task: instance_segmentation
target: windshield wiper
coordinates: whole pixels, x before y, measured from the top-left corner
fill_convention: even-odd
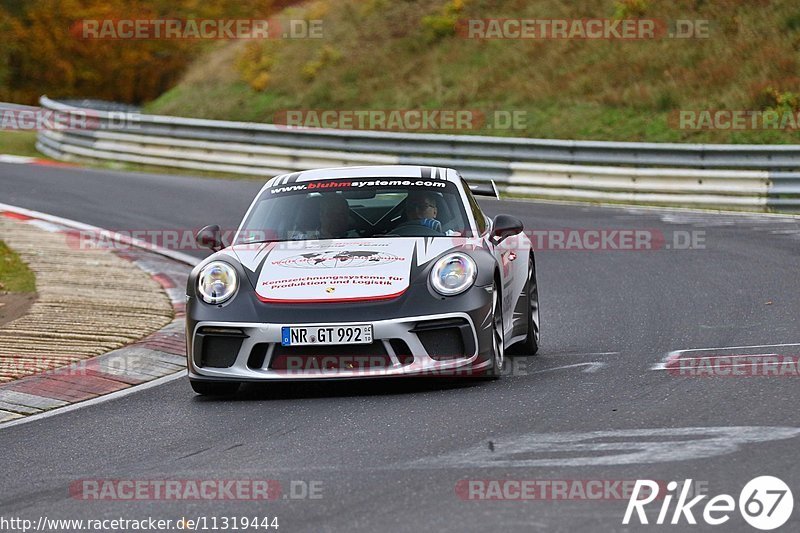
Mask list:
[[[279,239],[265,239],[263,240],[241,241],[234,244],[234,246],[243,245],[262,244],[278,242],[285,242]]]

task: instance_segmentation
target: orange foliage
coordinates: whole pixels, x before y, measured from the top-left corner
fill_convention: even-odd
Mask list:
[[[110,40],[82,38],[79,30],[82,20],[171,18],[175,19],[234,18],[259,19],[268,18],[293,1],[283,0],[34,0],[22,3],[12,0],[0,0],[0,99],[32,104],[43,94],[58,98],[95,98],[135,104],[155,98],[174,84],[190,61],[212,43],[199,40]]]

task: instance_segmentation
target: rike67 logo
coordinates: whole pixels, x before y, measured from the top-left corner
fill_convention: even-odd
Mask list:
[[[738,502],[738,509],[745,521],[751,526],[760,530],[773,530],[785,524],[791,516],[794,502],[791,490],[781,479],[770,476],[761,476],[753,479],[746,484],[739,495]],[[688,478],[681,487],[680,494],[677,493],[678,483],[674,481],[669,482],[655,524],[666,525],[673,499],[677,496],[677,502],[668,523],[674,525],[684,523],[696,525],[695,512],[700,513],[702,508],[702,518],[706,524],[714,526],[725,524],[736,509],[737,503],[731,495],[721,494],[710,498],[701,508],[700,504],[709,495],[699,495],[689,499],[693,482]],[[646,480],[637,480],[630,498],[622,523],[626,525],[630,524],[634,511],[640,524],[650,524],[644,508],[659,497],[659,485],[656,481]],[[647,495],[639,499],[640,493]]]

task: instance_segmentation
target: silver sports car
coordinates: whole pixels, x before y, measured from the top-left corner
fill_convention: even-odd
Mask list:
[[[471,186],[453,169],[415,166],[372,166],[313,170],[278,176],[268,181],[251,205],[230,246],[224,247],[218,226],[208,226],[197,234],[198,242],[216,251],[193,270],[188,280],[186,330],[189,380],[199,394],[231,394],[245,381],[331,379],[406,376],[477,376],[494,379],[502,374],[507,347],[513,346],[523,354],[536,354],[539,342],[539,310],[535,256],[520,220],[508,215],[485,216],[473,194],[497,195],[493,185]]]

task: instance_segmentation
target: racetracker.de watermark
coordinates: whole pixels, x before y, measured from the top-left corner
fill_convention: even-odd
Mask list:
[[[686,356],[673,359],[666,364],[666,368],[670,375],[678,377],[800,377],[800,356],[792,355],[766,354],[753,354],[749,355],[718,355]]]
[[[395,131],[470,131],[486,129],[497,130],[523,130],[527,128],[528,120],[527,110],[503,110],[487,111],[471,109],[335,109],[294,109],[277,111],[273,117],[273,124],[292,130],[322,128],[329,129]]]
[[[459,499],[469,501],[628,501],[634,493],[637,480],[600,479],[580,480],[552,479],[462,479],[455,484],[455,493]],[[667,481],[657,482],[655,487],[649,487],[641,495],[646,498],[655,492],[654,498],[663,498],[667,491]],[[706,494],[708,483],[696,483],[691,487],[696,494]]]
[[[771,131],[800,131],[800,111],[794,110],[718,110],[706,109],[704,110],[679,110],[671,112],[668,116],[668,123],[671,128],[679,130],[698,131],[718,130],[723,131],[752,131],[756,130]]]
[[[693,20],[683,19],[671,21],[653,18],[621,19],[595,18],[573,19],[524,19],[502,18],[482,18],[480,19],[462,19],[456,22],[456,33],[463,38],[483,40],[492,39],[525,40],[646,40],[669,39],[708,39],[711,34],[711,21],[703,19]]]
[[[81,40],[256,40],[279,39],[324,39],[323,19],[289,19],[281,18],[259,19],[160,19],[131,18],[129,19],[84,19],[75,22],[72,27],[72,35]]]
[[[107,501],[196,500],[222,500],[269,501],[281,499],[302,500],[320,500],[323,496],[323,482],[319,480],[292,480],[285,482],[273,479],[78,479],[69,484],[69,494],[71,498],[84,501],[101,500]]]
[[[25,108],[8,108],[0,106],[0,130],[13,131],[41,131],[45,130],[60,131],[101,130],[134,130],[140,128],[140,114],[135,112],[109,112],[101,114],[96,111],[76,109],[68,112],[35,107]]]
[[[527,230],[520,234],[507,237],[502,243],[503,251],[526,250],[529,244],[536,251],[614,252],[633,251],[663,251],[702,250],[707,248],[707,233],[703,230],[676,230],[666,233],[656,229],[636,228],[566,228]],[[67,245],[74,249],[83,250],[107,249],[122,251],[140,247],[184,251],[202,251],[208,248],[196,241],[197,229],[144,229],[138,230],[122,229],[118,230],[88,230],[72,231],[67,234]],[[251,230],[244,228],[239,233],[234,229],[220,230],[220,237],[223,243],[236,243],[237,250],[258,249],[272,241],[277,249],[302,250],[310,247],[316,249],[315,240],[280,240],[276,232],[258,229]],[[453,246],[468,245],[469,231],[455,231],[438,238],[451,240]],[[342,244],[371,242],[382,237],[378,235],[372,238],[342,239]]]
[[[107,377],[133,375],[144,373],[153,368],[154,363],[152,359],[135,353],[127,354],[115,353],[98,358],[82,359],[77,361],[69,362],[74,357],[67,354],[62,354],[50,356],[22,354],[13,354],[4,361],[0,370],[0,375],[15,376],[37,375],[56,378],[60,377],[64,378],[101,375]],[[157,334],[152,337],[156,343],[158,339]]]

